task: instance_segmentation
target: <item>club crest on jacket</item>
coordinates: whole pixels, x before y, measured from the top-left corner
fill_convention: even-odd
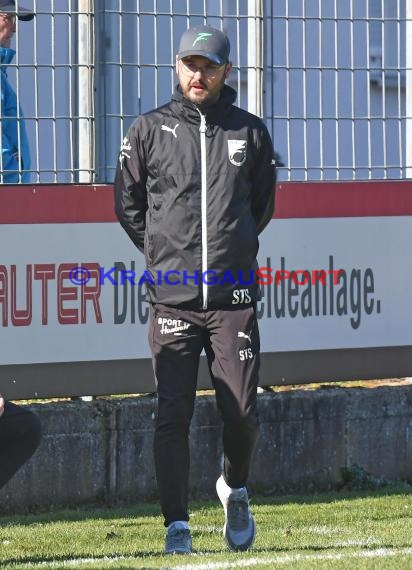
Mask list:
[[[236,166],[241,166],[245,162],[247,155],[247,141],[243,140],[238,140],[228,139],[228,153],[229,159],[232,164]]]

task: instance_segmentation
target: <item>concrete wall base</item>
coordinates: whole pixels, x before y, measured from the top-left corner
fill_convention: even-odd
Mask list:
[[[250,491],[267,495],[333,489],[342,484],[342,468],[356,464],[375,476],[386,479],[412,481],[412,385],[369,389],[356,388],[336,388],[259,394],[259,411],[261,432],[250,477]],[[35,455],[0,492],[0,513],[18,513],[89,504],[105,505],[153,500],[157,498],[152,452],[156,398],[150,395],[137,398],[54,403],[30,406],[40,417],[44,432],[43,441]],[[213,396],[201,396],[197,398],[191,431],[191,461],[190,498],[215,498],[215,482],[218,476],[221,453],[221,423]]]

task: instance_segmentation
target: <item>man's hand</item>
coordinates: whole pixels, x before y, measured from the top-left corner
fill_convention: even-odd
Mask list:
[[[4,399],[2,395],[0,393],[0,417],[1,417],[4,411]]]

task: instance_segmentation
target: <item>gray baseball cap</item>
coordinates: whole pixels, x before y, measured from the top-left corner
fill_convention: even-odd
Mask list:
[[[34,12],[17,4],[14,0],[0,0],[0,13],[11,14],[16,16],[19,20],[28,21],[34,19]]]
[[[180,42],[179,50],[177,56],[180,59],[190,56],[203,56],[219,65],[223,65],[229,61],[230,47],[230,42],[226,35],[221,31],[209,26],[200,26],[198,27],[190,28],[183,33]]]

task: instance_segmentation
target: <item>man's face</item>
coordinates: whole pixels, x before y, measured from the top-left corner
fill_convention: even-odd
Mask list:
[[[208,59],[202,56],[190,56],[177,61],[176,68],[181,88],[184,96],[193,103],[199,106],[212,104],[218,100],[226,78],[229,74],[232,67],[230,62],[221,66],[217,65]]]
[[[11,14],[0,13],[0,45],[4,47],[10,47],[11,40],[16,30],[16,19],[15,15]]]

